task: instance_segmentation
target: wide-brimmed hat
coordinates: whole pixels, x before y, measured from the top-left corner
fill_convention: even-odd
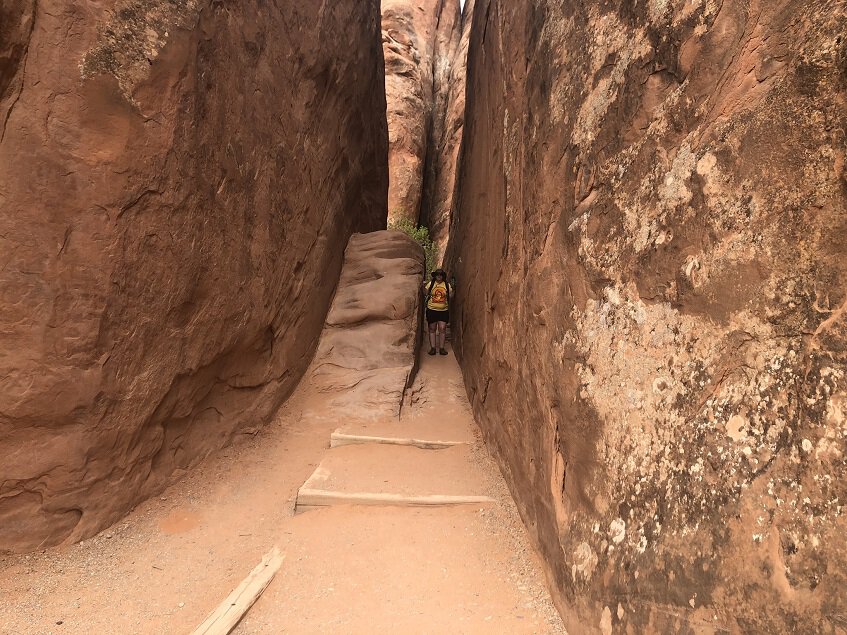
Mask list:
[[[444,270],[439,268],[431,272],[431,277],[435,277],[436,275],[440,274],[446,278],[447,274]]]

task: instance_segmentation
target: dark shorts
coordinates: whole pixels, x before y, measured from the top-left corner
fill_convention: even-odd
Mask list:
[[[426,315],[427,323],[431,324],[439,322],[449,322],[449,310],[439,311],[426,308]]]

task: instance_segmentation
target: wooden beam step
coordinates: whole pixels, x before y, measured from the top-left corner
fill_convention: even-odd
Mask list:
[[[488,496],[474,495],[411,495],[387,493],[347,492],[340,492],[302,487],[298,493],[295,511],[299,512],[320,507],[339,505],[401,506],[416,507],[435,507],[459,505],[487,505],[497,502]]]
[[[412,438],[388,437],[345,433],[338,431],[331,433],[331,448],[339,447],[349,445],[373,443],[380,444],[407,446],[412,446],[423,449],[443,449],[459,445],[467,444],[462,441],[425,440]]]

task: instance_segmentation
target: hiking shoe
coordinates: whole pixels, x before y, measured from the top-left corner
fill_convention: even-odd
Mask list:
[[[442,348],[441,348],[439,352],[441,356],[442,355],[447,355],[448,353],[446,349]]]
[[[436,353],[436,349],[433,347],[432,349],[431,347],[428,353],[430,355],[435,355]]]

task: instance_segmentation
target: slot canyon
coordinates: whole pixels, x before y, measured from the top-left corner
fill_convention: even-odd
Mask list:
[[[847,6],[843,0],[525,0],[319,0],[274,2],[215,0],[4,0],[0,5],[0,598],[0,633],[188,632],[259,562],[279,567],[230,627],[235,633],[770,633],[847,634]],[[449,350],[426,356],[426,251],[396,228],[423,228],[449,277]]]

